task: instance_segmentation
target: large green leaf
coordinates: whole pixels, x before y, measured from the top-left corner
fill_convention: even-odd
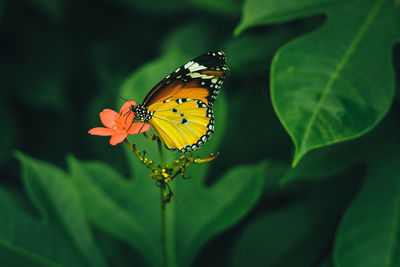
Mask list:
[[[151,266],[160,266],[163,262],[162,253],[161,232],[160,201],[159,190],[149,176],[139,177],[133,180],[126,180],[109,167],[101,163],[80,163],[74,159],[70,159],[71,170],[77,187],[80,191],[90,217],[95,225],[122,240],[132,245]],[[221,178],[210,189],[200,182],[202,177],[192,176],[192,180],[178,180],[173,192],[186,203],[178,203],[173,200],[167,207],[167,221],[168,225],[167,240],[170,247],[169,256],[173,257],[171,265],[188,266],[199,249],[211,238],[216,234],[237,221],[247,213],[261,194],[262,188],[261,181],[265,178],[266,166],[265,162],[257,165],[244,166],[233,169]]]
[[[235,31],[236,36],[245,30],[252,27],[262,25],[273,23],[281,23],[296,18],[300,18],[321,13],[324,7],[328,7],[343,1],[333,0],[318,0],[320,1],[312,0],[301,1],[289,0],[271,0],[267,1],[263,0],[247,0],[243,7],[241,20]]]
[[[381,151],[370,164],[371,168],[362,188],[357,196],[347,210],[340,224],[339,230],[336,237],[334,252],[334,260],[335,266],[341,267],[342,266],[372,266],[391,267],[400,265],[400,158],[398,154],[398,145],[396,150],[388,155]]]
[[[160,240],[161,235],[160,230],[159,194],[158,189],[153,181],[147,177],[133,181],[127,180],[114,170],[103,163],[95,162],[82,164],[70,156],[69,162],[74,183],[79,190],[89,217],[95,225],[129,244],[135,248],[151,265],[158,266],[162,265],[162,261],[161,254],[162,248]],[[136,185],[140,182],[140,186]]]
[[[82,210],[77,207],[77,194],[70,191],[71,186],[63,182],[66,174],[53,166],[32,159],[18,152],[18,157],[21,162],[23,171],[22,173],[29,195],[39,212],[40,218],[33,217],[32,212],[28,213],[25,209],[31,206],[25,205],[23,209],[4,189],[0,187],[0,261],[2,266],[107,266],[97,250],[82,218]]]
[[[269,209],[265,214],[251,222],[241,235],[231,254],[231,266],[280,266],[284,267],[293,266],[315,266],[325,248],[328,247],[335,229],[336,221],[341,214],[341,210],[348,201],[354,190],[353,186],[347,187],[338,198],[336,194],[337,190],[342,188],[343,181],[339,180],[327,181],[314,187],[310,186],[302,195],[298,195],[296,200],[290,204],[280,205],[280,209]]]
[[[107,266],[107,265],[96,245],[87,222],[78,192],[62,170],[50,164],[37,160],[31,158],[19,152],[17,156],[21,163],[23,172],[22,174],[27,190],[32,201],[38,209],[43,218],[44,222],[51,223],[66,231],[73,241],[75,245],[85,258],[86,262],[92,266]]]
[[[182,199],[186,200],[186,204],[182,205],[176,205],[176,238],[178,261],[184,266],[188,266],[200,248],[212,237],[219,232],[236,222],[247,213],[261,195],[263,180],[269,178],[269,174],[266,163],[264,162],[258,164],[246,165],[233,168],[226,174],[221,177],[211,187],[207,187],[200,181],[205,179],[199,175],[195,175],[193,167],[192,177],[195,181],[191,183],[184,180],[178,180],[176,187],[176,191]]]
[[[400,11],[394,1],[378,0],[337,2],[309,0],[305,3],[297,1],[269,1],[268,5],[277,4],[274,8],[267,9],[262,0],[248,0],[245,7],[242,22],[238,28],[238,32],[255,25],[280,22],[312,14],[327,14],[326,22],[316,31],[290,42],[278,51],[273,60],[271,71],[271,96],[275,111],[295,143],[296,149],[293,165],[296,165],[307,152],[315,148],[351,139],[360,136],[374,127],[388,111],[394,94],[394,75],[391,59],[393,45],[400,37]]]
[[[3,266],[85,266],[83,259],[68,238],[55,225],[48,222],[40,221],[26,213],[4,189],[0,187],[0,206],[1,210],[0,217],[0,261]]]
[[[300,163],[293,168],[289,169],[281,179],[279,184],[283,185],[301,179],[325,179],[337,174],[355,164],[360,163],[363,161],[362,153],[354,143],[344,143],[336,146],[332,146],[312,151],[306,155]],[[352,153],[348,153],[348,151],[352,151]]]

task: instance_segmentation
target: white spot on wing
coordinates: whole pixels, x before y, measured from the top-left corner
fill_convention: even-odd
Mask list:
[[[195,73],[188,73],[187,75],[192,78],[198,78],[207,79],[211,79],[215,76],[211,76],[199,73],[193,72]]]
[[[206,67],[197,63],[198,62],[194,62],[191,66],[188,67],[189,71],[192,72],[193,72],[201,70],[206,69]]]
[[[184,65],[184,68],[188,69],[194,62],[195,61],[190,61]]]

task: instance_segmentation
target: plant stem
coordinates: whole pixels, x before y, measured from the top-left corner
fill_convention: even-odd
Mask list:
[[[166,208],[167,200],[166,202],[167,193],[166,186],[165,182],[162,182],[160,189],[161,207],[161,232],[162,238],[161,238],[163,245],[162,243],[163,250],[164,266],[167,267],[169,266],[168,256],[167,247],[167,243],[166,239],[167,235],[166,230],[167,232],[166,215]]]
[[[161,165],[162,169],[163,168],[165,167],[164,156],[162,150],[161,140],[159,139],[157,139],[157,141],[159,153]]]
[[[160,191],[161,209],[161,237],[163,250],[164,266],[167,267],[169,266],[168,255],[166,238],[167,236],[166,230],[167,232],[166,214],[167,194],[168,196],[167,187],[165,181],[161,181]],[[162,150],[161,142],[158,138],[157,141],[160,158],[161,166],[163,169],[165,166],[164,158]]]

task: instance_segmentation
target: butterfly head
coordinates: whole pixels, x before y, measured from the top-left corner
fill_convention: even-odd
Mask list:
[[[141,105],[136,105],[138,106],[132,105],[131,105],[130,109],[133,113],[134,112],[136,119],[142,122],[144,122],[148,123],[151,119],[153,115],[153,113],[148,110],[145,106]]]

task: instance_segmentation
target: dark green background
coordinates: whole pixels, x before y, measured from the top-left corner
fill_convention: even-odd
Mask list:
[[[20,206],[15,208],[0,194],[0,212],[8,207],[0,222],[11,221],[9,214],[18,214],[20,208],[35,218],[43,216],[35,198],[41,193],[26,193],[36,191],[21,171],[21,166],[15,156],[16,150],[67,170],[66,155],[73,155],[78,161],[92,160],[101,161],[113,167],[122,177],[130,177],[131,163],[127,159],[122,145],[113,147],[108,144],[108,138],[88,136],[88,129],[101,125],[98,115],[103,108],[119,109],[119,96],[141,102],[137,95],[142,96],[167,74],[194,57],[212,50],[224,50],[231,71],[222,88],[224,100],[216,99],[224,115],[216,116],[216,129],[224,127],[213,152],[219,151],[222,156],[209,163],[210,170],[205,178],[206,185],[213,185],[232,168],[268,162],[268,170],[257,174],[264,182],[253,185],[257,188],[232,195],[243,209],[240,215],[227,209],[221,211],[221,217],[233,214],[229,221],[212,230],[199,246],[193,249],[193,261],[184,254],[178,263],[198,266],[399,266],[400,229],[386,234],[386,220],[393,222],[394,227],[400,227],[400,170],[400,113],[398,96],[388,95],[390,102],[370,125],[351,135],[355,140],[339,143],[347,138],[316,146],[323,147],[305,154],[295,169],[291,168],[295,148],[284,126],[274,110],[270,94],[270,67],[274,54],[289,41],[304,37],[320,28],[327,21],[341,20],[338,9],[326,7],[326,12],[315,12],[315,6],[300,5],[299,10],[306,10],[298,16],[283,12],[269,20],[248,23],[246,31],[235,37],[233,33],[245,14],[251,14],[250,3],[269,1],[248,1],[247,6],[238,0],[210,1],[134,1],[0,0],[0,121],[1,125],[0,154],[0,180],[3,191]],[[87,219],[99,250],[110,266],[146,266],[146,260],[122,236],[105,231],[90,214]],[[400,52],[398,44],[384,51],[371,49],[374,58],[389,57],[395,77],[393,88],[399,88]],[[24,257],[0,242],[0,265],[27,266]],[[160,60],[164,62],[157,68],[151,66],[144,71],[149,80],[134,82],[144,87],[125,90],[124,85],[147,64]],[[66,266],[74,262],[75,254],[71,252],[71,256],[52,254],[52,260]],[[372,222],[360,234],[346,235],[348,224],[357,230],[359,223],[366,222],[373,216]],[[8,237],[9,230],[0,231],[0,240],[18,244],[19,236]],[[377,258],[362,260],[367,255],[379,255],[389,253],[390,261],[383,263]],[[283,99],[277,99],[275,108],[290,112],[293,106],[285,106]],[[207,216],[208,205],[206,200],[198,210],[198,215]],[[60,247],[62,251],[85,250],[76,245]],[[49,242],[39,240],[37,246],[45,250]],[[394,214],[389,216],[384,209],[393,204]],[[20,229],[16,222],[16,232],[30,234],[28,229]],[[355,5],[345,10],[357,10],[361,2],[353,1]],[[141,144],[144,138],[138,135],[133,142]],[[250,175],[245,172],[238,181],[249,179]],[[291,1],[282,1],[281,7],[290,6]],[[54,266],[43,261],[36,266]],[[190,200],[191,196],[180,193],[184,200]],[[389,243],[384,240],[393,240],[388,249],[382,248]],[[30,161],[20,154],[20,162]],[[46,199],[39,203],[56,203]],[[377,223],[376,218],[382,218],[385,222]],[[41,164],[35,172],[40,176]],[[174,60],[165,60],[171,53]],[[129,90],[140,92],[131,95]]]

